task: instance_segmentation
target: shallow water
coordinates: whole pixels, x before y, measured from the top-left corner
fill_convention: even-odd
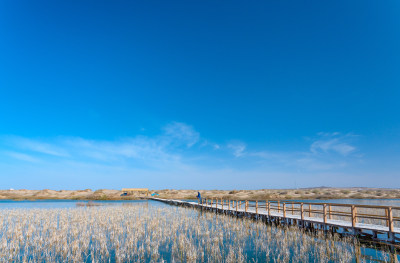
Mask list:
[[[98,201],[90,201],[94,204],[101,205],[94,207],[82,207],[78,205],[89,201],[61,200],[16,201],[10,200],[0,200],[0,209],[7,213],[14,211],[24,217],[25,214],[17,211],[26,211],[26,214],[40,214],[46,211],[53,215],[59,213],[73,214],[77,211],[93,211],[97,210],[101,213],[102,209],[113,209],[126,208],[127,214],[132,213],[131,207],[140,207],[139,218],[145,217],[145,224],[151,224],[152,218],[146,211],[154,214],[157,209],[163,209],[163,216],[169,217],[165,220],[179,221],[180,226],[175,226],[177,240],[184,240],[192,242],[190,249],[191,253],[197,249],[206,253],[217,253],[211,249],[224,250],[222,262],[227,262],[230,250],[243,249],[242,254],[246,262],[253,260],[260,262],[271,262],[288,253],[290,259],[302,249],[302,238],[314,246],[318,244],[319,248],[308,247],[306,251],[311,254],[303,259],[314,260],[321,253],[320,248],[326,249],[324,240],[319,237],[311,237],[293,230],[285,230],[272,226],[268,226],[261,222],[239,219],[227,216],[204,212],[194,209],[174,207],[160,202],[150,200]],[[334,203],[374,204],[379,205],[396,205],[400,200],[344,200],[323,200]],[[174,246],[172,240],[168,242],[158,244],[159,253],[166,262],[172,262],[173,255],[168,251]],[[375,258],[388,259],[388,253],[381,254],[378,250],[367,248],[361,248],[361,253]],[[216,240],[218,246],[205,249],[203,242],[209,238],[213,239],[216,234],[224,238]],[[354,252],[354,245],[350,241],[348,245],[339,240],[334,243],[343,247],[341,251]],[[271,247],[267,250],[270,254],[269,261],[260,251],[264,243]],[[279,241],[273,239],[286,238],[291,246],[281,249]],[[201,234],[197,234],[192,225],[201,225],[203,233],[210,236],[206,238]],[[138,240],[136,249],[140,249],[141,244],[153,245],[154,241],[143,241]],[[151,252],[147,252],[146,257],[142,262],[151,262]],[[9,228],[2,228],[0,232],[0,237],[4,237]],[[108,241],[110,254],[114,256],[112,241]],[[115,221],[123,223],[128,219],[126,216]],[[236,242],[237,233],[240,233],[242,242]],[[205,258],[216,259],[214,255],[205,254]],[[301,200],[305,202],[321,202],[322,200]],[[26,227],[37,222],[33,221],[24,223]],[[177,253],[186,253],[187,251],[176,248]],[[74,229],[74,221],[71,221],[70,231]],[[26,218],[15,218],[13,222],[17,222]],[[351,256],[348,262],[354,262],[355,258]],[[103,213],[103,219],[109,215]],[[364,262],[375,262],[364,259]],[[254,249],[256,243],[260,247]],[[129,252],[130,245],[126,243]],[[284,262],[282,257],[278,262]],[[4,225],[5,219],[0,223]],[[208,262],[198,260],[195,262]],[[231,231],[236,228],[235,232]]]
[[[12,200],[0,200],[0,209],[23,208],[73,208],[78,206],[78,204],[86,204],[90,202],[95,204],[106,205],[117,205],[143,203],[147,203],[149,202],[153,205],[165,206],[165,204],[160,202],[144,200],[96,200],[92,201],[82,200],[24,200],[20,201]],[[393,206],[400,206],[400,199],[332,199],[330,200],[289,200],[299,202],[320,203],[332,203],[351,204],[370,205]],[[197,200],[184,200],[186,201],[197,202]]]
[[[0,200],[0,209],[24,208],[28,209],[33,208],[49,208],[47,209],[56,208],[73,208],[77,207],[81,204],[86,204],[91,203],[97,205],[107,206],[114,205],[118,206],[126,204],[134,204],[147,203],[151,202],[152,205],[165,206],[165,204],[159,202],[144,200],[104,200],[106,201],[100,200],[89,201],[85,200],[24,200],[20,201],[12,200]]]

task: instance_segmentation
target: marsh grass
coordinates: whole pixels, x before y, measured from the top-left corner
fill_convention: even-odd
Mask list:
[[[328,236],[307,234],[297,228],[284,228],[269,226],[262,222],[211,213],[180,207],[159,207],[151,205],[137,204],[138,205],[120,206],[82,207],[67,209],[16,209],[2,210],[0,217],[0,262],[350,262],[355,260],[355,241],[349,238],[341,239],[336,235]]]

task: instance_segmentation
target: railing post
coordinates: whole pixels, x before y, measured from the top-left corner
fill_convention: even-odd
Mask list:
[[[352,205],[351,207],[352,219],[352,227],[354,228],[356,226],[357,220],[357,210],[355,206],[356,205]]]
[[[389,222],[388,217],[389,219],[389,214],[388,209],[385,209],[385,213],[386,221],[385,219],[386,223],[386,226],[389,227]]]
[[[280,211],[280,201],[278,199],[277,203],[278,207],[278,214]]]
[[[230,210],[231,200],[228,200],[228,210]]]
[[[283,203],[283,217],[286,218],[286,203]]]
[[[245,212],[247,212],[248,208],[248,202],[249,201],[245,200]]]
[[[327,206],[325,203],[323,206],[323,221],[326,225],[327,221]]]
[[[301,205],[300,209],[301,215],[301,220],[304,220],[304,205],[302,202]]]
[[[268,201],[266,201],[267,208],[268,212],[268,216],[270,216],[270,202]]]
[[[258,214],[258,200],[256,200],[256,209],[255,207],[256,211],[256,214]]]
[[[292,211],[292,215],[294,215],[294,203],[292,201],[292,206],[291,207]]]
[[[389,231],[388,233],[388,237],[391,242],[394,242],[395,240],[394,234],[393,231],[394,226],[393,221],[393,216],[392,207],[388,207],[387,210],[388,217],[387,218]]]
[[[331,204],[329,204],[328,209],[329,219],[332,219],[331,208]]]
[[[312,217],[312,212],[311,205],[310,203],[308,209],[309,207],[309,217]]]
[[[224,202],[225,202],[221,197],[221,201],[222,211],[224,208]]]
[[[236,213],[238,210],[238,200],[236,200]]]

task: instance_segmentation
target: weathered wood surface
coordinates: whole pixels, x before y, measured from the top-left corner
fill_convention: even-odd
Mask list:
[[[210,209],[219,212],[240,215],[257,218],[257,217],[272,218],[280,220],[288,220],[295,221],[298,225],[300,221],[303,224],[315,224],[320,226],[324,226],[340,228],[348,230],[349,229],[359,234],[365,232],[370,231],[376,234],[385,234],[388,238],[384,241],[389,241],[393,243],[400,241],[400,228],[396,227],[393,227],[393,224],[381,225],[369,224],[357,222],[356,216],[354,216],[356,212],[356,207],[350,205],[353,216],[349,221],[333,219],[329,212],[335,204],[327,204],[323,205],[323,213],[322,217],[312,216],[309,206],[301,204],[297,211],[302,213],[299,215],[294,214],[295,209],[291,205],[291,209],[288,210],[287,204],[281,202],[272,212],[271,205],[267,200],[264,207],[260,209],[260,203],[256,202],[254,207],[249,206],[247,200],[244,206],[242,206],[233,200],[232,205],[223,205],[224,201],[220,200],[216,202],[211,199],[206,201],[208,202],[203,204],[197,202],[168,199],[152,198],[151,199],[175,205],[180,205],[189,206],[201,209]],[[393,216],[390,213],[389,216]]]

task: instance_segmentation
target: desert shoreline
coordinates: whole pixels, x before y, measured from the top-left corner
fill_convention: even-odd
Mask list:
[[[233,200],[308,200],[314,199],[318,200],[339,199],[400,199],[400,189],[374,188],[330,188],[322,187],[320,188],[284,189],[237,190],[176,190],[172,189],[154,190],[150,190],[149,196],[153,193],[158,193],[157,197],[163,198],[180,199],[196,199],[197,193],[200,192],[203,198],[213,198]],[[23,189],[13,190],[0,190],[0,200],[82,200],[138,200],[148,197],[143,193],[136,193],[126,196],[121,195],[125,192],[119,190],[105,189],[93,190],[89,189],[81,190],[52,190],[48,189],[40,190],[29,190]]]

